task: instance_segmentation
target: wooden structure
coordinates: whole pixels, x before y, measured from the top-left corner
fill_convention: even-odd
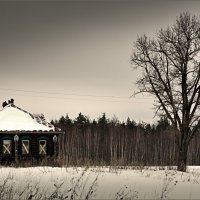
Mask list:
[[[56,157],[58,154],[58,137],[62,132],[54,127],[54,126],[46,122],[39,123],[37,119],[31,114],[14,105],[14,101],[12,103],[5,105],[3,109],[0,112],[0,161],[1,163],[26,160],[30,160],[33,159],[38,161],[46,157]]]

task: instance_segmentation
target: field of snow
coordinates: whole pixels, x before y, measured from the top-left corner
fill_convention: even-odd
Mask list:
[[[0,199],[46,199],[44,198],[52,199],[200,199],[200,167],[188,167],[188,173],[177,172],[176,170],[160,169],[157,167],[150,167],[143,169],[120,169],[104,167],[82,168],[64,167],[60,168],[54,167],[38,167],[22,168],[2,167],[0,170]]]

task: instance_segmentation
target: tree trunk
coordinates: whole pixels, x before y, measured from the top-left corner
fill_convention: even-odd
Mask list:
[[[183,147],[179,149],[178,157],[178,161],[177,170],[179,171],[186,172],[187,157],[187,148],[188,150],[187,145],[184,145]]]

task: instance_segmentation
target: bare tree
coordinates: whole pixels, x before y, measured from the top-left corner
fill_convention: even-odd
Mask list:
[[[149,93],[155,97],[155,106],[157,115],[165,115],[170,121],[173,126],[176,133],[176,143],[178,146],[178,161],[177,165],[179,171],[186,171],[187,155],[189,143],[197,132],[200,126],[200,114],[199,110],[200,100],[200,21],[196,16],[192,16],[188,13],[182,13],[177,19],[174,25],[166,29],[162,29],[156,34],[156,38],[150,39],[146,35],[139,37],[135,43],[133,55],[131,57],[131,62],[135,67],[135,69],[140,68],[143,72],[141,78],[136,82],[139,89],[139,93]]]

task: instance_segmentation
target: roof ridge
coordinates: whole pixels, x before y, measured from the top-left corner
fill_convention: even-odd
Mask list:
[[[13,104],[12,106],[11,104],[11,106],[16,108],[28,114],[33,118],[31,119],[35,119],[35,117],[33,116],[34,115],[29,112]]]

